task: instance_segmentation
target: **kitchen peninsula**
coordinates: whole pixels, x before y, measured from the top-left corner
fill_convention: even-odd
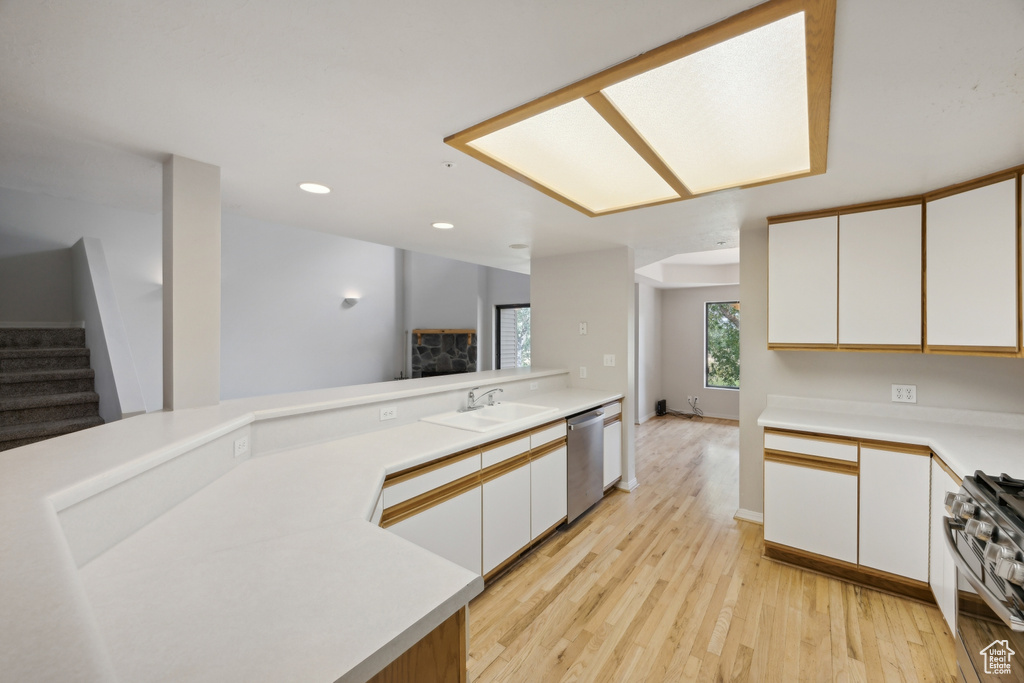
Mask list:
[[[463,609],[483,588],[483,579],[373,524],[385,476],[619,398],[617,393],[569,388],[566,371],[505,370],[229,401],[207,408],[148,414],[12,451],[0,458],[0,535],[5,550],[0,560],[5,609],[0,628],[5,674],[19,680],[367,680]],[[553,409],[536,423],[518,420],[484,434],[423,422],[419,418],[462,407],[469,388],[503,387],[503,397]],[[381,422],[383,407],[397,410],[395,422]]]

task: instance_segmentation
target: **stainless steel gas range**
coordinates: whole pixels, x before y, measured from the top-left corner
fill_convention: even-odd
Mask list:
[[[1003,474],[996,477],[978,471],[972,476],[965,477],[959,493],[947,493],[945,505],[952,517],[944,518],[946,543],[956,563],[959,577],[967,582],[976,592],[961,590],[957,592],[957,660],[963,680],[972,683],[1024,681],[1024,481]]]

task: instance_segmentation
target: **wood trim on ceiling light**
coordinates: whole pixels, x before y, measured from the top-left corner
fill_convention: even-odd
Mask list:
[[[771,0],[627,60],[444,138],[445,143],[590,217],[594,217],[689,199],[694,196],[686,185],[668,167],[642,136],[621,114],[601,91],[606,88],[765,26],[800,12],[804,13],[804,28],[808,109],[809,170],[769,177],[757,181],[709,190],[701,195],[726,189],[749,188],[796,178],[822,174],[826,172],[836,8],[836,0]],[[679,196],[598,211],[594,211],[529,177],[522,172],[471,146],[472,142],[485,136],[579,99],[585,99],[609,124]]]

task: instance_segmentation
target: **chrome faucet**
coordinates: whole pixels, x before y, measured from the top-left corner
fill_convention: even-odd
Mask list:
[[[488,397],[488,406],[494,406],[494,392],[503,392],[503,388],[496,388],[488,391],[478,397],[474,393],[480,389],[480,387],[475,387],[469,391],[466,411],[478,410],[486,406],[477,404],[486,397]]]

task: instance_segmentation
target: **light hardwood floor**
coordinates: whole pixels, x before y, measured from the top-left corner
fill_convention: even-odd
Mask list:
[[[470,606],[469,680],[526,682],[569,681],[950,681],[957,681],[953,640],[937,608],[848,584],[762,558],[762,527],[731,518],[737,508],[738,430],[735,424],[712,419],[692,422],[678,417],[654,418],[636,429],[637,489],[631,493],[613,492],[567,530],[561,530],[486,590]]]

